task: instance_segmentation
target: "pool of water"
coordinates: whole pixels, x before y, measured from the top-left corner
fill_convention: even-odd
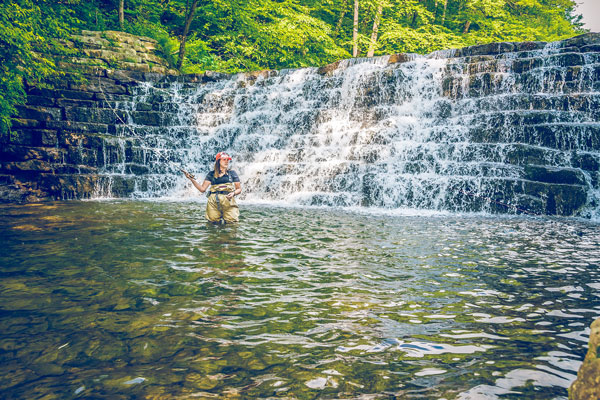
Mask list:
[[[590,323],[600,315],[600,233],[598,223],[577,220],[513,217],[380,215],[331,209],[243,206],[241,222],[234,226],[210,226],[203,221],[204,205],[196,202],[92,201],[0,206],[0,392],[4,398],[150,398],[249,398],[340,399],[414,398],[423,399],[564,398],[586,351]]]

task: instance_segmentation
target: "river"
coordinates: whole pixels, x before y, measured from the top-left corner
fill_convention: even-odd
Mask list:
[[[153,201],[111,200],[0,206],[0,389],[3,398],[228,398],[493,399],[497,398],[564,399],[586,352],[590,323],[600,315],[600,239],[597,222],[571,219],[461,214],[416,215],[343,209],[243,204],[240,224],[217,227],[204,223],[204,203],[193,201]]]

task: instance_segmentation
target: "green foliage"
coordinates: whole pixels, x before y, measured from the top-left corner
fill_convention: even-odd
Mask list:
[[[22,0],[7,2],[0,2],[0,132],[7,132],[10,128],[10,116],[15,113],[15,106],[24,103],[25,97],[24,86],[25,82],[32,83],[42,82],[51,75],[59,74],[52,54],[65,54],[66,50],[59,40],[68,36],[68,26],[72,16],[69,10],[48,0]]]
[[[178,41],[169,35],[169,34],[161,24],[156,23],[146,20],[137,20],[137,19],[132,22],[127,22],[125,27],[127,32],[137,35],[149,37],[155,39],[157,42],[157,49],[158,55],[165,59],[172,68],[176,63],[176,56],[178,49]]]
[[[186,56],[183,61],[182,72],[190,73],[211,70],[227,72],[319,66],[350,56],[352,50],[353,0],[201,0],[193,19],[186,45]],[[370,43],[374,19],[379,5],[383,8],[374,55],[404,52],[427,53],[436,50],[497,41],[557,40],[583,33],[579,16],[574,14],[575,2],[570,0],[360,0],[359,15],[359,56],[364,56]],[[24,82],[40,82],[61,74],[50,54],[66,53],[57,39],[65,38],[70,31],[77,29],[102,30],[119,30],[118,13],[118,0],[21,0],[11,1],[1,0],[0,12],[0,129],[7,130],[16,105],[24,103]],[[174,67],[191,0],[125,0],[125,31],[157,39],[159,53]]]

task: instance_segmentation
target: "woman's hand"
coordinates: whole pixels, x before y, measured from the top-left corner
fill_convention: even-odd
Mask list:
[[[229,192],[226,196],[227,199],[230,200],[235,196],[235,192]]]
[[[193,175],[184,170],[182,170],[187,179],[193,180],[196,178]]]

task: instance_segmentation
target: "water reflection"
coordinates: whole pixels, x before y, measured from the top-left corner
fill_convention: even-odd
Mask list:
[[[275,396],[302,398],[414,397],[427,398],[563,398],[585,353],[589,324],[598,314],[600,242],[596,224],[581,221],[512,218],[375,216],[332,210],[247,207],[239,225],[205,225],[199,203],[108,202],[78,202],[25,206],[1,206],[0,229],[3,244],[0,255],[0,389],[9,397],[37,398],[52,394],[62,397],[153,397],[158,398],[213,397],[264,398]]]

